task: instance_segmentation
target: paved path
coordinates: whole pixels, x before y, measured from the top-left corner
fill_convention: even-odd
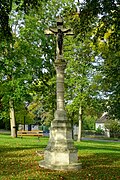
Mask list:
[[[85,140],[90,141],[88,140],[93,141],[108,142],[120,142],[120,138],[119,140],[110,140],[106,139],[108,140],[96,138],[87,138],[83,137],[80,139]]]

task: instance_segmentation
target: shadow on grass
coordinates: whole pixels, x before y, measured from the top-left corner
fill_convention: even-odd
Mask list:
[[[32,146],[20,147],[1,147],[0,145],[0,153],[3,153],[4,154],[8,152],[19,151],[26,150],[39,149],[43,149],[47,146],[45,145],[30,145]]]
[[[33,169],[38,166],[38,162],[36,165],[36,159],[38,159],[38,156],[36,152],[38,150],[43,150],[46,146],[47,142],[43,140],[39,141],[35,138],[26,138],[22,139],[20,138],[14,139],[8,136],[6,136],[0,144],[0,178],[4,179],[5,177],[7,178],[12,175],[16,178],[16,175],[29,171],[28,176],[30,173],[31,169]],[[39,157],[40,160],[43,157]]]
[[[98,152],[100,153],[94,153],[93,155],[79,156],[79,161],[82,162],[82,170],[81,170],[83,175],[83,179],[95,179],[97,180],[102,179],[106,180],[119,179],[120,165],[120,153],[102,153]],[[85,172],[86,176],[84,174]]]
[[[5,163],[0,162],[2,163],[0,165],[1,169],[0,172],[2,176],[7,177],[9,177],[12,173],[14,177],[19,174],[19,175],[24,173],[31,177],[32,180],[32,173],[38,173],[40,178],[44,174],[46,174],[46,179],[50,179],[47,177],[50,176],[50,178],[55,180],[55,179],[59,178],[59,174],[64,180],[83,180],[88,179],[93,180],[91,179],[100,180],[100,179],[104,180],[119,179],[119,173],[120,165],[118,161],[119,159],[119,153],[116,153],[113,157],[113,154],[109,153],[102,153],[84,156],[79,156],[79,161],[82,162],[82,169],[78,171],[71,171],[70,174],[67,172],[62,171],[61,174],[59,171],[55,171],[44,169],[39,167],[38,161],[35,159],[39,159],[40,161],[40,158],[36,156],[33,152],[29,154],[26,151],[25,158],[23,156],[22,160],[21,157],[15,159],[10,157],[5,157]],[[28,157],[29,155],[30,157],[29,159]]]
[[[111,142],[97,142],[91,141],[93,142],[87,141],[79,143],[75,144],[76,148],[81,151],[85,150],[89,151],[93,151],[93,152],[98,150],[99,151],[105,151],[103,152],[107,151],[108,153],[108,151],[117,152],[115,151],[120,152],[120,143],[113,142],[115,143]],[[83,143],[87,143],[86,144],[85,147]]]
[[[7,154],[9,152],[21,151],[25,150],[40,149],[44,149],[46,147],[47,143],[47,139],[43,138],[39,139],[39,140],[36,138],[35,137],[31,138],[30,137],[26,138],[12,138],[9,136],[0,136],[1,140],[0,141],[0,156],[5,156],[5,154]]]
[[[119,144],[102,142],[91,142],[87,141],[79,143],[76,143],[76,146],[79,151],[79,157],[78,161],[83,163],[82,164],[82,169],[78,171],[65,172],[54,171],[45,169],[39,167],[39,161],[43,159],[43,156],[37,156],[36,151],[37,149],[42,150],[46,147],[47,143],[47,139],[40,139],[42,140],[38,142],[36,138],[27,138],[19,139],[21,138],[14,139],[8,138],[10,139],[5,139],[6,144],[2,143],[1,142],[0,151],[1,151],[0,158],[0,174],[2,178],[5,177],[6,179],[11,177],[11,173],[13,175],[13,179],[17,179],[17,176],[22,177],[21,179],[29,179],[28,177],[30,177],[30,179],[43,179],[48,179],[61,180],[59,179],[68,180],[100,180],[100,179],[104,180],[119,179],[119,175],[120,163],[119,159],[120,157],[119,148]],[[39,178],[35,178],[35,174],[37,177]]]
[[[92,167],[97,166],[95,167],[99,166],[103,166],[112,165],[117,167],[118,165],[120,168],[120,153],[114,153],[116,154],[110,153],[94,153],[93,155],[79,156],[79,159],[82,163],[82,167],[85,168]]]

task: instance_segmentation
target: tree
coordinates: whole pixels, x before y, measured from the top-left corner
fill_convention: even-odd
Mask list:
[[[30,79],[29,73],[27,70],[27,64],[25,61],[24,57],[22,56],[21,55],[18,42],[19,42],[19,38],[17,38],[15,33],[14,35],[12,32],[12,28],[10,28],[10,23],[12,22],[12,18],[15,17],[15,11],[17,12],[16,6],[20,3],[16,4],[15,2],[11,1],[5,1],[1,3],[2,7],[0,11],[1,17],[0,25],[1,29],[0,34],[2,38],[1,37],[0,48],[0,52],[1,60],[0,58],[1,70],[1,74],[0,74],[2,85],[4,90],[4,94],[2,98],[2,102],[3,101],[10,104],[10,109],[11,129],[11,134],[13,137],[17,137],[16,136],[15,132],[12,127],[14,126],[14,128],[16,127],[15,120],[15,104],[19,103],[19,101],[24,99],[27,91],[26,92],[27,83]],[[14,26],[18,26],[20,19],[18,20],[17,18],[17,24],[14,24],[14,21],[13,24]],[[24,6],[26,6],[26,2],[24,2]],[[20,28],[16,29],[19,30],[19,29]]]
[[[74,28],[76,37],[79,37],[79,40],[83,42],[85,38],[88,33],[92,32],[91,39],[91,43],[93,46],[93,51],[97,53],[96,54],[97,56],[101,56],[102,60],[104,61],[101,67],[102,69],[102,73],[104,78],[102,78],[103,82],[103,91],[106,92],[107,98],[109,98],[109,112],[113,117],[114,118],[120,118],[119,99],[119,88],[120,86],[119,81],[120,77],[119,70],[120,63],[119,62],[119,43],[120,39],[119,32],[119,25],[120,21],[119,17],[120,11],[119,4],[119,0],[115,1],[115,0],[111,1],[107,0],[106,1],[98,0],[86,0],[82,3],[81,4],[78,0],[77,9],[80,10],[76,13],[74,9],[70,14],[69,13],[72,24],[73,28]]]
[[[112,113],[119,118],[119,114],[119,108],[115,108],[111,107],[116,107],[120,104],[116,100],[119,96],[119,72],[117,71],[119,68],[118,57],[119,59],[118,43],[119,31],[118,26],[119,22],[118,15],[119,10],[118,1],[90,1],[86,0],[81,5],[78,0],[77,6],[81,10],[76,13],[74,2],[73,0],[69,1],[61,0],[63,1],[39,1],[41,0],[33,1],[24,0],[18,1],[2,1],[2,7],[0,10],[1,19],[0,24],[1,31],[0,32],[1,39],[0,50],[0,73],[1,81],[4,91],[2,98],[2,101],[8,103],[11,98],[14,103],[16,111],[21,101],[28,101],[31,103],[33,95],[39,94],[39,98],[45,111],[52,116],[54,114],[55,104],[55,72],[53,64],[55,57],[55,37],[47,37],[44,35],[44,31],[49,25],[54,26],[56,25],[56,15],[63,14],[66,25],[72,25],[75,34],[76,42],[73,39],[73,49],[75,50],[70,53],[65,53],[65,58],[68,63],[67,70],[66,88],[67,90],[66,97],[67,107],[69,112],[69,116],[71,116],[78,120],[78,111],[81,106],[84,114],[83,118],[89,114],[88,111],[91,111],[96,104],[103,104],[103,100],[97,97],[100,91],[104,91],[109,97],[109,106],[113,109]],[[102,79],[104,89],[102,90],[99,74],[95,74],[95,68],[93,62],[96,63],[95,59],[98,55],[105,62],[101,66],[103,70],[99,70],[105,75]],[[68,37],[68,42],[65,43],[64,50],[68,51],[70,42]],[[96,86],[96,81],[100,83],[99,87]],[[96,77],[93,83],[93,76]],[[113,49],[115,53],[112,56]],[[117,109],[118,113],[114,110]],[[108,25],[108,19],[110,23]],[[115,63],[112,63],[113,59]]]
[[[65,56],[68,61],[66,72],[66,78],[65,82],[66,92],[67,92],[65,96],[67,105],[66,107],[68,111],[69,114],[69,118],[71,115],[71,119],[74,119],[73,115],[77,119],[73,122],[78,124],[78,118],[79,120],[79,127],[81,127],[81,121],[82,123],[82,128],[85,127],[85,119],[87,119],[87,116],[93,116],[92,118],[95,122],[95,119],[101,111],[100,108],[100,103],[101,103],[99,95],[101,90],[99,85],[98,83],[96,87],[96,83],[98,82],[99,78],[94,78],[98,76],[97,67],[93,64],[97,64],[95,62],[94,56],[95,56],[90,45],[90,40],[91,34],[88,34],[84,42],[79,42],[77,38],[72,41],[69,39],[65,42],[66,52]],[[80,140],[81,132],[79,128],[78,140]],[[71,53],[69,50],[69,57],[68,54],[68,49],[71,49]],[[99,105],[99,111],[98,113],[98,109],[95,108]],[[70,44],[69,46],[66,44]],[[93,123],[93,127],[94,129],[94,125]],[[77,113],[77,118],[76,116]]]
[[[55,73],[53,66],[54,52],[54,48],[53,44],[55,39],[50,37],[45,37],[44,33],[44,29],[48,27],[45,26],[51,21],[51,24],[55,25],[55,17],[57,12],[59,8],[63,6],[61,2],[57,3],[55,9],[51,8],[54,2],[52,1],[48,3],[47,1],[37,1],[33,2],[33,1],[22,0],[18,2],[16,1],[9,1],[5,0],[7,1],[2,2],[2,8],[0,12],[1,16],[0,27],[1,29],[0,34],[1,38],[0,51],[0,57],[1,71],[0,76],[2,85],[4,88],[2,100],[7,104],[9,100],[14,101],[14,110],[17,109],[18,104],[22,101],[29,101],[27,97],[30,97],[33,92],[33,83],[37,93],[37,87],[36,82],[42,81],[42,86],[44,89],[41,88],[41,95],[47,93],[49,97],[49,94],[55,97],[54,91],[50,87],[54,88],[54,86],[51,80]],[[66,6],[66,2],[62,1],[65,5]],[[47,102],[50,98],[46,98]],[[71,5],[68,1],[67,4]],[[52,104],[54,107],[54,101]],[[5,11],[5,16],[3,15]]]

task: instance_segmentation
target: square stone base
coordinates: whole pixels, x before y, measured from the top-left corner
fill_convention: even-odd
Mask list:
[[[67,119],[65,111],[61,110],[63,111],[58,110],[60,111],[56,111],[55,116],[55,118],[51,124],[50,134],[50,138],[47,146],[44,152],[44,160],[40,162],[40,166],[48,169],[59,170],[77,170],[81,168],[81,163],[78,163],[78,159],[77,150],[74,145],[74,143],[72,137],[72,131],[70,122]]]
[[[59,149],[56,150],[51,152],[46,150],[44,153],[44,159],[47,164],[51,164],[64,165],[68,165],[73,163],[77,163],[78,159],[77,155],[77,151],[67,150],[59,151]]]
[[[70,171],[75,171],[76,169],[76,171],[81,169],[82,168],[82,164],[80,163],[74,163],[66,165],[51,164],[46,163],[44,160],[42,161],[40,161],[39,166],[44,168],[47,169],[55,170]]]

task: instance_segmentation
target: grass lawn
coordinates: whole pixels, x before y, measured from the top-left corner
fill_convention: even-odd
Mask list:
[[[47,170],[39,167],[39,161],[43,159],[43,155],[39,156],[37,155],[36,151],[43,151],[47,144],[48,140],[49,139],[41,137],[39,142],[37,137],[30,137],[18,138],[14,139],[7,135],[2,135],[1,133],[0,138],[0,180],[12,180],[16,179],[23,180],[116,180],[120,179],[120,142],[105,142],[83,141],[79,143],[75,141],[75,145],[78,150],[79,162],[82,162],[82,169],[78,171],[69,171],[71,172],[63,171],[57,171]]]

